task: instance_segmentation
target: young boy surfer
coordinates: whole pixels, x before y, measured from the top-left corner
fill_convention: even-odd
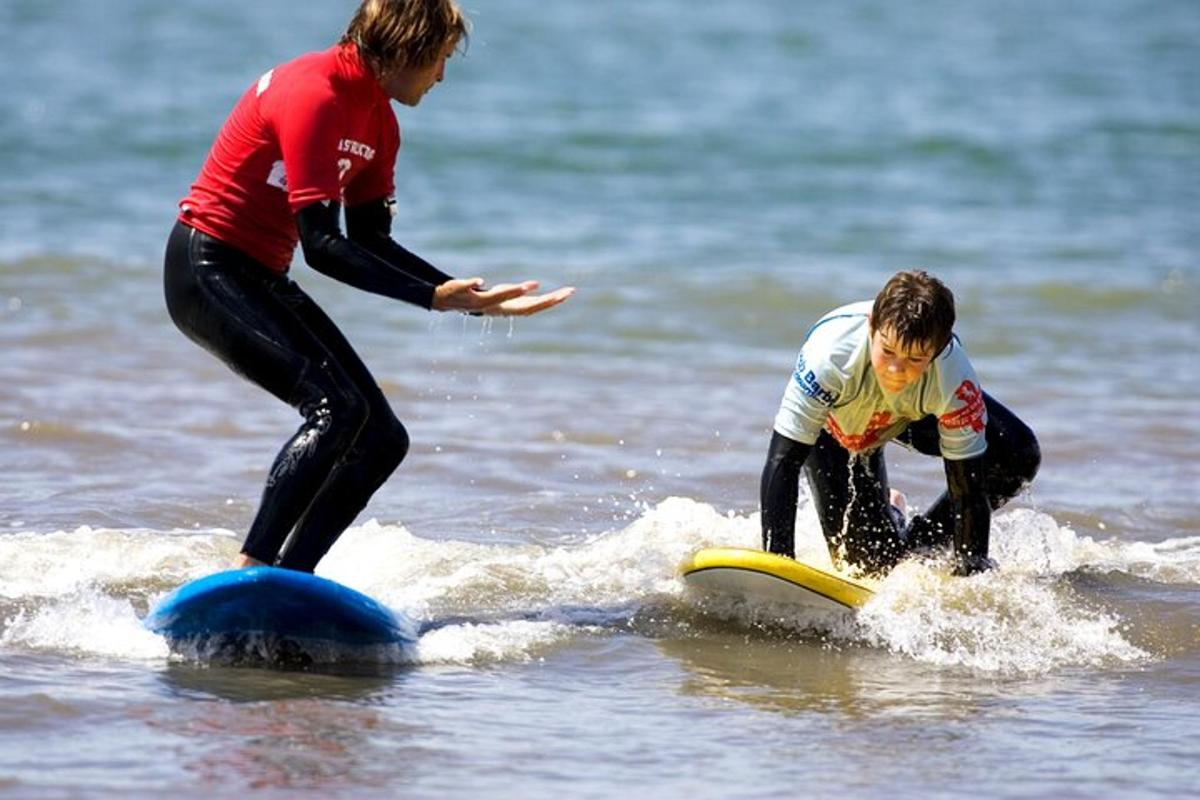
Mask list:
[[[951,331],[955,321],[954,296],[943,283],[922,270],[894,274],[875,299],[837,308],[820,319],[809,332],[778,410],[761,483],[762,535],[766,551],[793,557],[799,471],[805,470],[826,542],[835,563],[850,565],[868,573],[884,573],[913,550],[952,544],[955,574],[970,574],[987,568],[991,511],[1000,507],[1033,479],[1041,460],[1036,436],[1014,414],[983,391],[961,344]],[[943,460],[948,489],[926,512],[907,521],[890,496],[882,448],[890,439]]]
[[[322,52],[308,54],[267,71],[244,93],[220,131],[195,184],[184,200],[166,250],[164,284],[168,311],[181,331],[242,375],[301,412],[303,423],[277,456],[236,565],[271,564],[310,572],[407,454],[410,439],[367,367],[321,308],[287,276],[297,241],[309,266],[351,286],[428,309],[495,315],[529,315],[556,305],[571,295],[571,287],[536,296],[534,281],[485,287],[481,278],[455,279],[391,240],[395,163],[401,136],[388,100],[414,107],[444,75],[446,61],[467,35],[467,21],[453,0],[363,0],[340,43]],[[346,234],[338,225],[345,205]]]

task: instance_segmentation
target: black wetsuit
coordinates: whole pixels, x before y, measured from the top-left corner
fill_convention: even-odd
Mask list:
[[[300,411],[304,421],[278,455],[270,471],[259,508],[245,541],[243,552],[265,563],[310,572],[407,454],[410,438],[366,366],[329,317],[296,283],[219,240],[180,222],[171,233],[165,256],[164,289],[170,317],[188,337],[223,360],[233,370]],[[338,230],[339,205],[318,203],[302,209],[296,217],[306,261],[315,268],[355,287],[429,308],[435,286],[451,278],[393,242],[390,237],[390,212],[382,199],[346,211],[348,239]]]
[[[883,446],[853,456],[826,431],[822,431],[813,445],[801,444],[774,431],[761,481],[763,549],[794,557],[794,528],[799,472],[805,470],[829,551],[870,572],[884,572],[914,550],[952,544],[958,560],[956,570],[965,574],[986,567],[990,511],[999,508],[1034,478],[1040,463],[1040,451],[1035,435],[1019,418],[985,392],[987,450],[979,457],[957,461],[945,460],[948,489],[925,513],[914,517],[907,525],[890,502]],[[926,455],[941,456],[936,416],[929,416],[911,424],[895,439]]]

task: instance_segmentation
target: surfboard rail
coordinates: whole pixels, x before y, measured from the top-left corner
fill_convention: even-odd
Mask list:
[[[679,573],[687,585],[709,591],[792,603],[826,609],[858,609],[874,596],[872,581],[839,574],[787,557],[754,549],[735,547],[720,547],[697,550],[679,566]]]

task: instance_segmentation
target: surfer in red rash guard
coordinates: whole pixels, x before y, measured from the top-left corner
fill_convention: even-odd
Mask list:
[[[793,558],[798,476],[804,467],[831,557],[869,572],[882,573],[915,549],[952,545],[957,575],[987,569],[991,511],[1011,499],[1037,472],[1041,456],[1035,435],[1020,419],[982,390],[960,342],[952,333],[955,315],[953,294],[943,283],[921,270],[894,274],[873,302],[855,303],[829,312],[809,332],[777,414],[761,485],[763,549]],[[925,513],[905,522],[902,511],[891,503],[882,446],[890,440],[943,460],[948,489]]]
[[[303,423],[277,456],[236,565],[269,564],[310,572],[405,457],[410,439],[368,369],[329,317],[288,275],[297,241],[307,263],[318,271],[357,288],[433,310],[507,316],[535,314],[565,301],[573,287],[538,295],[535,280],[485,287],[482,278],[456,279],[391,240],[395,163],[401,136],[389,99],[413,107],[444,77],[446,62],[467,37],[469,24],[453,0],[363,0],[339,43],[323,52],[307,54],[267,71],[244,93],[220,131],[197,180],[183,201],[166,249],[164,283],[167,309],[181,331],[242,375],[302,413]],[[338,224],[344,205],[346,232]]]

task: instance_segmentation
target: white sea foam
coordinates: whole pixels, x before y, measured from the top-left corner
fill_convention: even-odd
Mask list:
[[[239,543],[231,531],[217,530],[201,532],[182,531],[118,530],[82,526],[73,530],[42,533],[26,531],[0,535],[0,597],[12,599],[48,598],[71,594],[85,587],[99,585],[124,585],[158,579],[171,587],[183,581],[200,577],[231,561]]]
[[[683,498],[671,498],[647,510],[630,525],[572,546],[550,547],[421,541],[403,529],[371,523],[351,531],[327,561],[330,576],[376,591],[394,605],[431,617],[460,614],[513,619],[484,626],[465,624],[440,629],[423,637],[419,661],[525,658],[531,650],[570,635],[553,618],[580,625],[587,621],[626,620],[639,605],[669,596],[688,603],[674,570],[687,554],[706,545],[755,546],[758,539],[758,517],[725,515],[708,505]],[[1174,548],[1093,541],[1055,523],[1048,515],[1023,509],[997,515],[993,551],[1002,567],[991,573],[966,580],[946,578],[946,564],[906,562],[884,582],[876,599],[855,618],[817,617],[775,606],[737,602],[707,606],[744,623],[768,622],[802,632],[817,629],[842,640],[882,647],[924,661],[998,671],[1040,671],[1063,665],[1139,660],[1147,656],[1121,636],[1121,619],[1093,608],[1056,578],[1095,564],[1131,563],[1123,555],[1133,552],[1159,566],[1167,562],[1162,550],[1194,569],[1200,557],[1181,558]],[[811,507],[805,503],[798,518],[797,547],[802,556],[828,566],[828,556]],[[389,558],[361,559],[362,552],[388,554]]]
[[[170,655],[165,640],[145,629],[130,602],[93,591],[84,591],[62,596],[47,604],[34,608],[21,608],[5,622],[0,634],[0,645],[134,659],[159,659]]]
[[[371,595],[422,624],[426,633],[401,658],[423,663],[467,663],[538,658],[572,638],[624,626],[642,608],[668,609],[666,616],[693,615],[696,604],[676,576],[677,565],[694,549],[711,546],[756,546],[759,517],[724,514],[704,503],[674,496],[646,509],[629,526],[559,546],[422,539],[401,526],[370,521],[348,530],[322,564],[319,573]],[[883,581],[875,598],[855,616],[817,619],[785,608],[735,604],[726,607],[727,617],[749,623],[766,622],[802,633],[815,629],[839,642],[876,646],[922,661],[993,671],[1041,671],[1063,666],[1137,661],[1149,657],[1122,636],[1122,619],[1081,595],[1063,576],[1079,571],[1126,572],[1148,580],[1177,583],[1200,581],[1200,537],[1158,543],[1094,541],[1036,511],[1017,509],[995,516],[992,552],[1000,567],[969,579],[949,579],[943,562],[905,562]],[[238,547],[229,531],[165,532],[81,528],[71,531],[0,534],[0,644],[135,658],[160,658],[167,653],[161,639],[144,631],[139,623],[146,606],[177,585],[225,567]],[[797,548],[801,556],[828,565],[828,558],[811,505],[804,502],[797,520]]]
[[[518,620],[495,624],[464,623],[434,630],[423,636],[413,649],[415,662],[424,663],[477,663],[493,661],[532,660],[542,650],[579,634],[579,628],[561,623],[545,621],[526,621]]]
[[[0,645],[139,659],[163,658],[169,654],[165,641],[144,628],[135,602],[141,604],[180,584],[212,572],[219,560],[227,561],[238,546],[230,531],[210,531],[201,533],[103,529],[84,526],[71,531],[23,532],[0,535],[0,597],[7,612],[0,616]]]

